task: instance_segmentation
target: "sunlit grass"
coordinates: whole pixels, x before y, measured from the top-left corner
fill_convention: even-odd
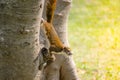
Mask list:
[[[119,6],[120,0],[73,0],[73,4],[70,15],[69,22],[69,41],[73,50],[74,54],[74,59],[76,63],[78,71],[79,76],[81,79],[82,80],[120,80],[120,4]]]

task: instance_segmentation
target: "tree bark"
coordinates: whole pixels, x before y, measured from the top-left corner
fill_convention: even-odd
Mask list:
[[[45,68],[42,72],[43,76],[42,76],[41,80],[78,80],[77,73],[76,75],[76,70],[74,62],[72,58],[72,56],[68,56],[64,54],[66,53],[59,52],[61,53],[57,53],[55,54],[56,60]],[[68,40],[67,37],[67,24],[69,12],[71,5],[71,0],[57,0],[57,7],[55,12],[54,21],[53,23],[56,30],[62,42],[67,46],[69,46]],[[49,42],[45,40],[47,39],[45,38],[42,43],[43,43],[44,46],[44,42],[46,47],[46,43],[47,43],[47,47],[48,47],[48,43],[47,42]],[[45,15],[45,10],[44,13]]]
[[[61,53],[59,54],[57,53],[55,54],[56,60],[45,68],[42,72],[43,75],[40,80],[78,80],[77,74],[76,73],[75,64],[72,58],[73,57],[70,57],[64,54],[65,53]]]
[[[53,24],[55,28],[56,32],[57,30],[58,35],[63,43],[67,46],[69,46],[68,39],[68,31],[67,33],[68,28],[67,30],[68,26],[67,28],[68,25],[67,22],[68,24],[68,19],[69,13],[71,6],[71,2],[73,1],[69,0],[57,0],[57,7],[55,12]]]
[[[39,42],[39,28],[40,20],[42,13],[43,0],[0,0],[0,80],[39,80],[36,76],[38,72],[38,66],[39,64],[38,60],[34,61],[37,57],[39,52],[40,47]]]

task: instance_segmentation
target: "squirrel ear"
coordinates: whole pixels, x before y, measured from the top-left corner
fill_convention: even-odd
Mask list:
[[[44,20],[45,21],[42,17],[41,20],[40,24],[43,24]]]
[[[40,26],[43,26],[45,24],[46,20],[42,18],[41,19]]]
[[[41,17],[41,23],[45,22],[44,21],[43,17],[42,19]]]

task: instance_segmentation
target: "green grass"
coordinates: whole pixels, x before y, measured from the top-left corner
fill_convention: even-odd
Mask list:
[[[77,68],[78,74],[81,79],[82,80],[120,80],[120,4],[120,0],[73,0],[73,4],[71,10],[69,18],[69,41],[74,53],[74,55],[73,55]]]

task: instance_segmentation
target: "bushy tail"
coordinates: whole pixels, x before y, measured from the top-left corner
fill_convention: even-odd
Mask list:
[[[47,21],[48,23],[52,23],[54,15],[54,12],[56,8],[56,1],[58,0],[47,0],[47,10],[46,8],[47,12],[46,10]]]

